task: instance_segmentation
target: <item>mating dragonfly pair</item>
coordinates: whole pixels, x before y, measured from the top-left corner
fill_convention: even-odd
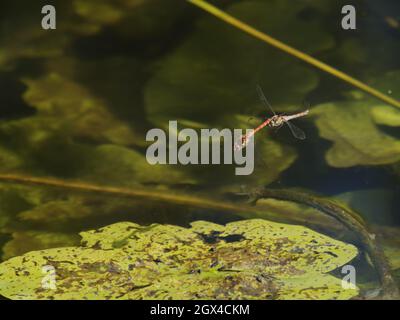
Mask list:
[[[304,116],[308,114],[310,110],[306,110],[302,112],[291,115],[278,115],[276,114],[266,98],[260,86],[256,87],[260,99],[269,109],[272,112],[273,116],[267,119],[257,127],[247,134],[241,136],[240,140],[234,144],[234,150],[238,151],[246,147],[251,138],[259,131],[265,127],[275,127],[279,128],[286,124],[289,128],[295,138],[303,140],[306,138],[304,131],[299,128],[290,122],[290,120]]]

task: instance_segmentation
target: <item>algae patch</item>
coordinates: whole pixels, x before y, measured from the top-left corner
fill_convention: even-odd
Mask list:
[[[80,247],[57,248],[31,252],[11,259],[0,264],[0,294],[11,299],[348,299],[357,295],[359,290],[346,290],[341,287],[341,280],[327,273],[351,261],[358,253],[355,247],[320,234],[304,227],[275,223],[259,219],[252,219],[229,223],[225,226],[203,221],[192,222],[190,229],[178,226],[154,224],[147,227],[128,222],[116,223],[100,229],[80,233],[82,239]],[[47,289],[43,284],[44,275],[42,271],[43,266],[52,266],[55,270],[56,289]]]

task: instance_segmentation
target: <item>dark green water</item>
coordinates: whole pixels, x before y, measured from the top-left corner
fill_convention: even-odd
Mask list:
[[[40,27],[42,1],[2,1],[0,14],[0,172],[87,182],[92,184],[134,188],[146,187],[167,193],[186,192],[209,197],[264,186],[285,188],[295,187],[342,200],[357,210],[371,225],[379,227],[391,252],[393,261],[399,260],[400,190],[400,111],[365,94],[345,83],[236,30],[183,1],[174,0],[128,1],[69,1],[52,1],[57,9],[57,29],[44,31]],[[373,1],[353,1],[357,11],[357,30],[344,30],[340,27],[341,9],[346,1],[259,1],[219,1],[215,4],[257,28],[345,72],[395,98],[400,100],[400,6],[397,0]],[[32,250],[77,244],[78,232],[125,220],[142,224],[165,223],[187,226],[191,221],[203,219],[221,223],[241,219],[240,215],[121,197],[2,182],[0,186],[0,244],[3,260]],[[267,127],[256,138],[257,163],[254,173],[247,177],[235,177],[232,166],[217,165],[188,166],[178,165],[150,166],[146,161],[146,132],[153,127],[165,128],[170,120],[178,120],[185,126],[213,128],[244,128],[252,125],[245,121],[251,116],[268,116],[259,101],[255,89],[259,83],[277,112],[296,112],[303,109],[303,100],[310,105],[310,116],[294,122],[307,133],[307,140],[297,142],[286,127],[276,131]],[[364,261],[358,261],[366,270],[366,281],[373,272]]]

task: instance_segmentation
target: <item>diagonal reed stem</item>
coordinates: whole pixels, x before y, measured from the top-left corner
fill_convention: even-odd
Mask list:
[[[0,174],[0,181],[23,184],[45,186],[72,190],[112,195],[116,196],[140,198],[149,200],[173,203],[207,209],[219,210],[237,212],[244,212],[248,211],[255,214],[260,213],[260,210],[248,205],[238,205],[206,198],[171,192],[160,191],[141,188],[127,188],[110,186],[100,185],[77,181],[66,181],[55,178],[37,177],[25,175],[3,173],[5,174]]]
[[[253,218],[257,217],[266,218],[271,218],[271,216],[266,215],[265,208],[247,204],[226,202],[220,200],[179,193],[160,191],[145,189],[132,189],[109,186],[99,185],[76,181],[67,181],[55,178],[37,177],[19,174],[14,174],[0,173],[0,182],[7,182],[12,183],[43,186],[66,189],[85,192],[91,192],[114,196],[141,198],[151,201],[162,201],[187,206],[191,206],[204,209],[215,210],[228,211],[232,213],[238,213],[243,217]],[[248,195],[256,202],[262,198],[269,198],[296,202],[314,208],[323,213],[337,220],[344,226],[358,235],[362,244],[372,259],[375,267],[379,273],[384,292],[387,296],[398,298],[398,290],[391,275],[390,270],[379,244],[371,235],[367,227],[360,216],[355,212],[329,200],[321,198],[311,194],[282,189],[257,189],[252,193]],[[300,222],[295,220],[292,222]],[[319,224],[317,222],[314,227]]]
[[[239,20],[216,7],[203,0],[186,0],[189,2],[221,20],[264,42],[265,42],[276,48],[309,64],[335,77],[340,79],[349,84],[375,97],[384,102],[396,107],[400,108],[400,101],[390,97],[341,71],[319,60],[272,37]]]

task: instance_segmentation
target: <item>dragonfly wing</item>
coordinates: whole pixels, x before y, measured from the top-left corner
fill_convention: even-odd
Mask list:
[[[292,133],[294,137],[298,139],[303,140],[307,137],[306,136],[303,130],[299,128],[290,122],[288,121],[284,122],[287,124]]]
[[[259,98],[269,109],[272,113],[272,114],[276,115],[271,105],[266,98],[260,86],[258,84],[256,87],[257,92],[259,96]]]

